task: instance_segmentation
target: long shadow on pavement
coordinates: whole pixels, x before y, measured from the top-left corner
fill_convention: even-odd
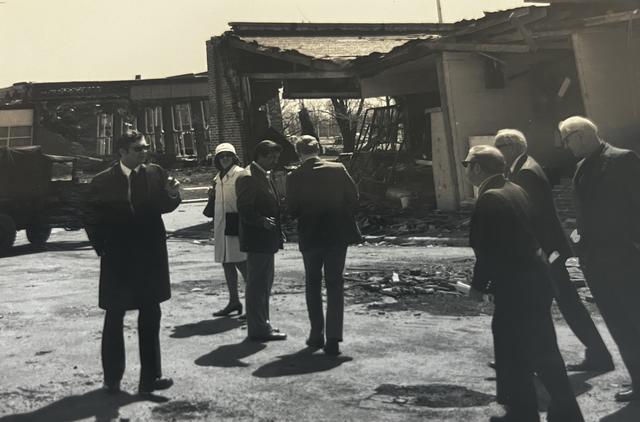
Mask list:
[[[603,374],[596,372],[581,372],[577,373],[572,373],[568,376],[575,396],[577,397],[593,389],[593,386],[586,381]],[[536,376],[536,387],[538,399],[538,409],[541,411],[546,411],[550,403],[550,396],[538,378]]]
[[[62,422],[82,420],[90,418],[94,418],[96,422],[103,422],[117,420],[119,415],[119,408],[135,402],[145,401],[164,402],[169,399],[159,396],[150,396],[144,397],[136,395],[132,395],[124,392],[117,395],[110,395],[100,388],[81,395],[69,396],[48,405],[32,412],[5,416],[0,418],[0,422],[48,422],[53,421]]]
[[[249,365],[241,360],[266,348],[266,344],[251,341],[246,339],[237,344],[225,345],[219,347],[211,352],[196,359],[195,364],[199,366],[233,367],[245,367]]]
[[[300,375],[330,370],[339,366],[343,363],[354,359],[347,356],[340,356],[334,357],[328,356],[323,353],[313,353],[316,349],[306,347],[292,354],[279,356],[277,360],[264,365],[252,373],[255,377],[266,378],[295,375]]]
[[[186,338],[194,336],[205,336],[217,334],[232,330],[241,326],[241,324],[237,319],[222,317],[214,319],[199,321],[200,322],[176,326],[173,328],[173,332],[169,337],[176,338]]]
[[[600,419],[600,422],[623,422],[636,421],[640,420],[640,402],[628,403],[625,407],[624,407],[616,411],[615,412]]]
[[[187,227],[172,231],[167,232],[170,237],[180,238],[197,239],[208,239],[210,234],[210,230],[212,226],[212,222],[207,222]]]
[[[25,244],[13,247],[5,253],[0,256],[1,257],[13,257],[48,252],[72,251],[79,250],[87,250],[91,249],[91,245],[89,241],[61,241],[57,242],[50,242],[43,246],[39,246],[31,244]]]

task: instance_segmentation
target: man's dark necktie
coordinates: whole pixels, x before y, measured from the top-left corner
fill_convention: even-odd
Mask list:
[[[130,178],[131,192],[131,203],[134,213],[139,214],[143,211],[146,200],[147,189],[146,176],[144,168],[141,168],[137,171],[132,171]]]

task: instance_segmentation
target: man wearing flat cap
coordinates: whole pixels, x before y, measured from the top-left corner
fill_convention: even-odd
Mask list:
[[[616,400],[624,402],[640,400],[640,307],[638,303],[640,295],[640,198],[638,183],[640,179],[640,159],[635,152],[614,147],[602,140],[594,123],[584,117],[574,116],[560,122],[559,128],[564,144],[580,160],[574,176],[574,190],[577,209],[577,236],[572,237],[577,240],[577,248],[588,285],[609,330],[620,351],[631,378],[631,388],[616,394]]]
[[[536,422],[540,420],[534,383],[534,374],[538,375],[551,396],[547,419],[551,422],[583,422],[584,420],[573,393],[558,346],[550,309],[553,293],[546,257],[531,229],[531,209],[525,190],[504,178],[505,160],[499,150],[491,146],[482,145],[471,148],[463,164],[468,180],[480,189],[471,222],[470,240],[476,259],[470,296],[479,300],[485,292],[494,294],[495,302],[492,329],[494,340],[498,402],[506,406],[506,415],[492,417],[491,422]]]
[[[506,161],[508,179],[523,188],[529,197],[532,213],[532,221],[533,231],[542,248],[549,258],[555,290],[555,298],[560,310],[568,325],[578,338],[586,347],[585,359],[580,363],[567,366],[569,371],[591,371],[606,372],[614,369],[612,358],[593,321],[581,300],[566,268],[566,260],[574,255],[567,236],[558,217],[553,198],[551,187],[544,171],[534,158],[529,155],[527,141],[523,133],[515,129],[502,129],[495,135],[494,144],[502,153]]]

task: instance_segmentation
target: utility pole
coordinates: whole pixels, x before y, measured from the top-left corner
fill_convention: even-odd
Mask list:
[[[436,0],[437,6],[438,19],[438,23],[443,23],[442,12],[441,4],[441,0]]]

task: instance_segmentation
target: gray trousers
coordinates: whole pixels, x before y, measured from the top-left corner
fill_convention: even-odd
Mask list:
[[[344,283],[343,274],[347,250],[347,245],[335,245],[333,246],[308,250],[302,252],[305,269],[306,283],[306,300],[311,327],[310,337],[317,338],[324,336],[325,321],[323,313],[322,290],[323,267],[327,294],[326,329],[326,337],[342,341],[343,333],[344,293]]]
[[[247,274],[245,294],[247,322],[247,333],[249,337],[256,337],[265,336],[269,334],[272,328],[269,321],[269,300],[274,278],[274,253],[257,253],[249,252],[247,255]]]

